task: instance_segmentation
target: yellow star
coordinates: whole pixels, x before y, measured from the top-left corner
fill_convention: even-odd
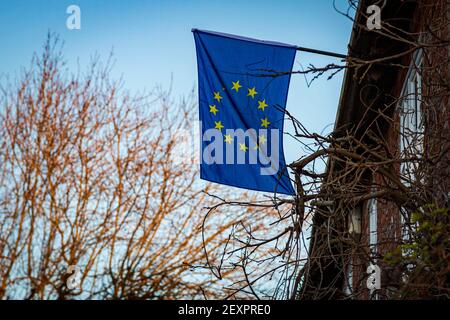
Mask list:
[[[216,105],[209,105],[210,111],[211,114],[212,112],[215,116],[218,111],[218,108],[217,110]]]
[[[222,98],[223,98],[220,94],[220,92],[214,92],[214,99],[218,101],[220,103]]]
[[[251,96],[253,99],[255,95],[258,94],[256,91],[255,87],[251,88],[250,89],[249,87],[247,96]]]
[[[224,127],[221,122],[222,121],[215,121],[215,129],[221,130],[223,127],[224,129]]]
[[[265,135],[261,135],[259,138],[259,143],[261,144],[265,144],[267,140],[266,136]]]
[[[231,144],[232,143],[232,139],[231,135],[227,134],[229,135],[224,135],[225,139],[225,142]]]
[[[239,146],[240,150],[245,152],[249,149],[248,148],[245,144],[246,143],[239,143]]]
[[[242,87],[239,82],[239,80],[235,82],[232,81],[233,87],[232,85],[232,90],[235,90],[237,93],[239,89],[240,88]]]
[[[261,119],[261,126],[267,128],[269,128],[267,127],[271,124],[270,123],[267,118],[267,116],[265,119]]]
[[[260,146],[266,143],[267,141],[267,139],[265,135],[261,135],[259,138],[259,144],[257,143],[254,148],[256,150],[260,149]]]
[[[258,101],[258,109],[262,109],[264,111],[267,106],[268,106],[265,101],[265,99],[261,101]]]

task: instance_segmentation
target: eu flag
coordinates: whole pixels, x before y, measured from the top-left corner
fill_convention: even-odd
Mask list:
[[[292,195],[294,191],[288,174],[283,151],[283,122],[290,78],[297,47],[280,43],[263,41],[219,33],[193,29],[197,53],[200,119],[201,127],[201,161],[200,170],[202,179],[222,184],[254,190]]]

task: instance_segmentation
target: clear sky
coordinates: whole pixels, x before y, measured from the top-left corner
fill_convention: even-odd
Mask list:
[[[350,21],[337,13],[333,7],[333,0],[248,0],[244,1],[226,0],[219,1],[205,0],[69,0],[16,0],[0,2],[0,74],[16,74],[22,66],[28,66],[33,52],[40,50],[48,32],[57,32],[65,43],[64,52],[70,67],[79,58],[82,65],[88,62],[90,56],[97,53],[106,58],[113,48],[116,60],[114,71],[116,75],[123,75],[126,87],[133,90],[150,89],[157,85],[168,88],[173,76],[173,94],[177,96],[186,95],[196,84],[197,71],[195,50],[191,27],[212,30],[266,40],[270,40],[341,53],[346,53],[352,25]],[[296,75],[292,77],[287,108],[311,130],[320,132],[334,122],[343,74],[341,73],[329,82],[324,76],[308,88],[304,76]],[[306,66],[311,63],[320,66],[340,61],[334,58],[298,52],[294,68],[298,69],[300,64]],[[81,9],[81,30],[67,30],[66,25],[66,7],[76,3]],[[303,155],[298,145],[286,138],[285,145],[286,159],[288,163]],[[336,7],[346,9],[346,0],[336,0]]]

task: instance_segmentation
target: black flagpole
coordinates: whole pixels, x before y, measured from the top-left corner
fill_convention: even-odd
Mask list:
[[[302,47],[298,47],[298,45],[296,51],[301,51],[318,54],[323,55],[325,55],[339,58],[343,58],[343,59],[347,58],[347,55],[340,54],[332,52],[325,51],[314,49]]]
[[[266,43],[270,44],[271,42],[270,41],[266,41],[244,37],[229,34],[217,32],[212,31],[200,30],[196,28],[192,28],[191,31],[195,33],[196,32],[200,32],[219,35],[220,36],[243,40],[248,41],[254,41],[260,43]],[[347,55],[326,51],[308,48],[305,47],[295,46],[297,51],[302,51],[321,55],[325,55],[343,59],[347,58]],[[289,45],[287,46],[291,46],[293,45]]]

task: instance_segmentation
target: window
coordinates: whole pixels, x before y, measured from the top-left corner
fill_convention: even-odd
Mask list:
[[[351,257],[349,260],[349,262],[347,265],[345,286],[344,290],[346,295],[351,296],[353,293],[353,262]]]
[[[424,126],[421,106],[422,96],[422,83],[420,71],[422,60],[422,52],[418,51],[414,56],[406,78],[403,89],[401,93],[401,98],[399,106],[400,112],[400,150],[402,158],[408,158],[421,156],[423,149],[423,138]],[[406,178],[405,185],[409,185],[409,181],[415,180],[415,174],[418,165],[416,161],[410,161],[401,164],[400,168],[402,176]]]
[[[361,232],[361,206],[357,206],[352,210],[351,210],[349,219],[348,220],[348,227],[349,233],[354,234],[360,234]]]
[[[422,51],[418,50],[414,55],[406,77],[402,92],[399,106],[400,112],[400,151],[402,159],[420,157],[423,152],[423,146],[424,128],[422,104],[422,81],[421,77]],[[418,161],[411,160],[400,164],[400,173],[405,180],[402,179],[404,185],[409,186],[411,182],[421,179],[418,175]],[[411,225],[407,212],[401,208],[400,211],[402,230],[402,240],[406,242],[410,241],[411,236],[411,232],[415,232],[415,226]]]
[[[377,224],[377,200],[374,198],[368,200],[367,207],[369,218],[369,247],[373,256],[376,254],[377,250],[377,231],[378,233]]]
[[[377,209],[378,202],[376,198],[368,199],[367,205],[367,209],[369,221],[368,229],[369,235],[369,247],[372,258],[372,263],[376,265],[377,261],[376,256],[377,251],[378,229],[377,225],[378,215],[378,207]],[[378,293],[374,293],[373,290],[370,290],[370,299],[378,300]],[[376,190],[372,190],[373,193]]]

